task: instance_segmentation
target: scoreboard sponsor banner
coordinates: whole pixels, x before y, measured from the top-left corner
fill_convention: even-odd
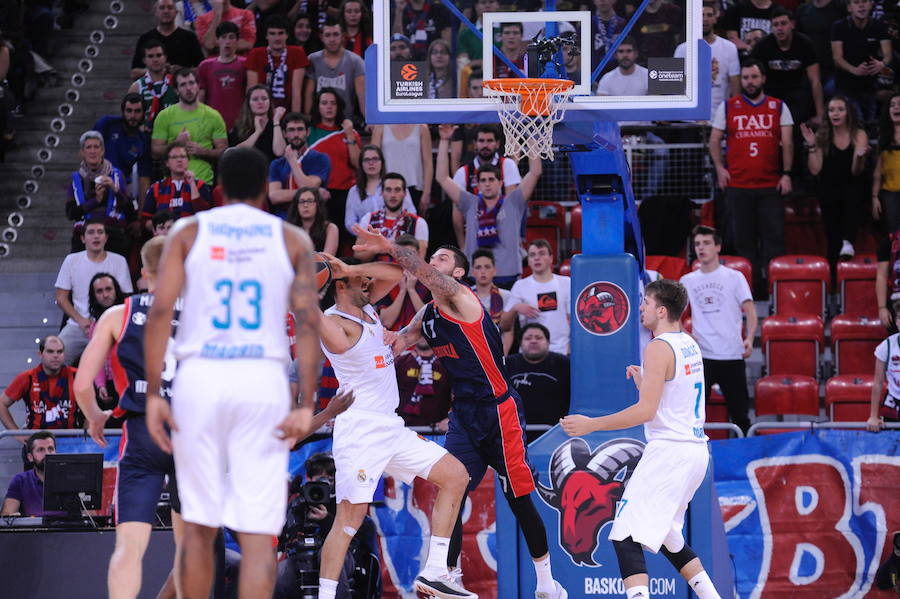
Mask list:
[[[827,597],[834,598],[889,597],[894,595],[873,590],[874,574],[891,549],[891,531],[900,530],[900,431],[870,432],[822,429],[811,432],[800,432],[712,442],[714,476],[735,573],[736,592],[743,599],[770,597]]]

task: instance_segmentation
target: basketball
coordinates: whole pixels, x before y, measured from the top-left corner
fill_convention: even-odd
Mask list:
[[[314,264],[317,288],[320,293],[325,290],[331,282],[332,278],[332,271],[326,257],[319,253],[314,253]]]

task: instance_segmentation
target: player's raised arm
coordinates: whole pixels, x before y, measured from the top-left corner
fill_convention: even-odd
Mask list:
[[[77,403],[88,423],[88,431],[92,439],[102,447],[106,447],[107,443],[102,432],[107,421],[111,414],[111,410],[101,410],[97,404],[94,381],[103,366],[109,352],[115,343],[125,308],[125,305],[117,305],[106,310],[98,321],[91,338],[79,361],[79,366],[74,381],[74,391]]]
[[[451,303],[459,293],[466,291],[464,287],[453,277],[441,273],[434,267],[423,260],[416,249],[402,246],[388,240],[370,226],[367,231],[354,224],[354,231],[357,235],[357,242],[354,246],[354,250],[372,251],[379,253],[390,254],[402,268],[412,273],[424,285],[431,291],[433,297]]]
[[[645,350],[643,372],[641,380],[636,382],[639,386],[639,399],[637,403],[611,415],[592,418],[575,414],[564,417],[560,421],[563,430],[571,436],[580,436],[596,431],[626,429],[643,424],[653,419],[659,406],[664,384],[670,371],[674,369],[674,354],[668,343],[659,340],[649,343]],[[625,373],[628,378],[635,377],[633,367],[629,367]]]
[[[388,294],[397,284],[403,276],[403,268],[398,264],[378,261],[352,265],[348,265],[339,259],[324,252],[319,253],[327,258],[332,271],[332,281],[353,276],[367,277],[371,279],[368,286],[368,294],[372,304],[376,303]]]

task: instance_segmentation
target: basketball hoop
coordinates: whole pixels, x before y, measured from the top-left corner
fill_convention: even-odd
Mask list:
[[[574,82],[566,79],[544,78],[507,78],[487,80],[483,82],[484,96],[496,100],[497,108],[506,138],[506,154],[517,160],[523,156],[553,160],[552,135],[555,124],[562,120],[565,110],[565,104],[574,86]]]

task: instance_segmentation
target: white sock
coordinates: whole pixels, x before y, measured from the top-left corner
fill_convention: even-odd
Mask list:
[[[689,587],[695,592],[700,599],[721,599],[706,571],[701,571],[700,573],[691,578],[688,582]]]
[[[319,578],[319,590],[318,595],[319,599],[335,599],[338,582],[337,580]]]
[[[552,593],[555,589],[555,583],[552,574],[550,558],[549,555],[542,559],[533,561],[537,579],[536,592]]]
[[[431,536],[430,540],[428,557],[423,572],[432,575],[446,574],[448,570],[447,565],[447,557],[449,549],[450,538],[444,537]]]
[[[633,587],[626,589],[626,599],[650,599],[649,590],[647,586],[633,586]]]

